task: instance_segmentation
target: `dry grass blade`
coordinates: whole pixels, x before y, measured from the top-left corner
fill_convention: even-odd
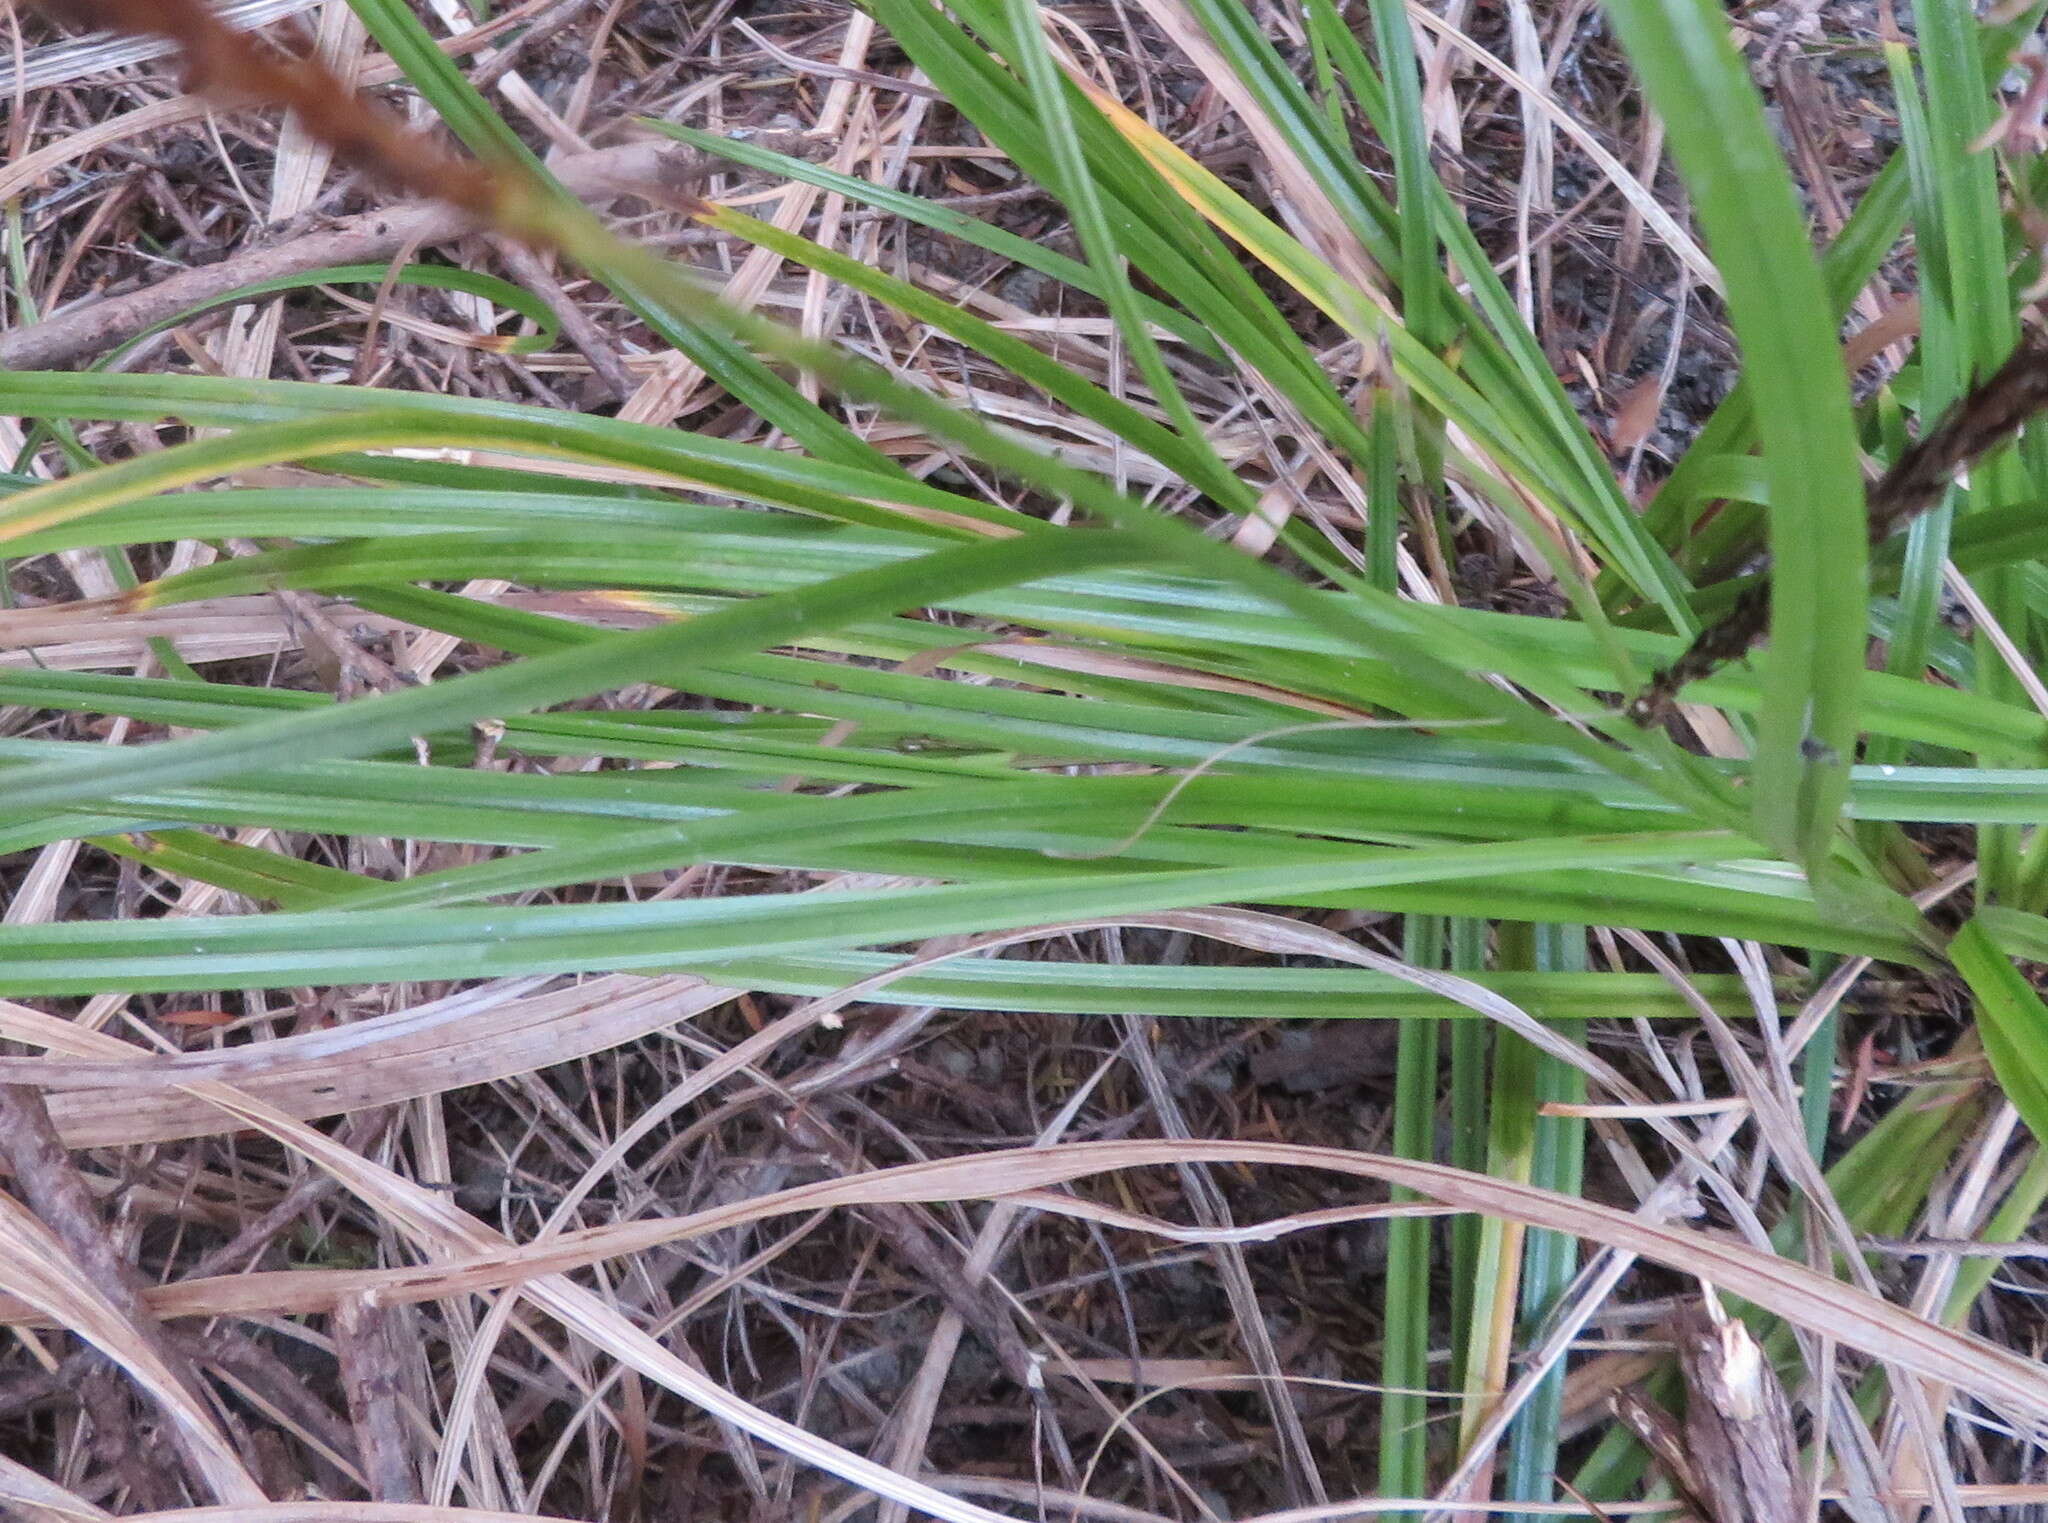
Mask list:
[[[686,976],[651,978],[621,975],[545,992],[531,992],[534,980],[495,984],[333,1029],[280,1038],[221,1052],[171,1056],[133,1054],[114,1060],[0,1059],[0,1072],[48,1088],[50,1110],[68,1146],[107,1146],[208,1135],[233,1124],[216,1109],[193,1098],[186,1086],[201,1079],[235,1083],[291,1115],[308,1118],[366,1109],[531,1072],[625,1044],[724,1004],[739,992]],[[11,1040],[54,1045],[65,1023],[18,1004],[0,1001],[0,1034]]]
[[[185,1451],[216,1496],[234,1503],[261,1503],[264,1499],[226,1436],[191,1391],[108,1297],[95,1288],[91,1276],[66,1250],[55,1234],[8,1195],[0,1192],[0,1287],[94,1346],[120,1365],[171,1419]]]
[[[158,1316],[324,1310],[340,1295],[373,1292],[386,1301],[431,1298],[516,1284],[537,1295],[542,1280],[611,1257],[737,1225],[833,1207],[1005,1197],[1062,1214],[1084,1209],[1069,1197],[1036,1193],[1107,1171],[1196,1161],[1320,1169],[1400,1186],[1444,1205],[1571,1234],[1655,1260],[1908,1371],[1952,1384],[2001,1410],[2025,1429],[2048,1427],[2048,1369],[1981,1338],[1936,1324],[1798,1264],[1707,1234],[1662,1226],[1613,1208],[1441,1165],[1327,1148],[1268,1143],[1209,1141],[1074,1144],[1046,1150],[1011,1150],[830,1180],[678,1218],[591,1229],[523,1249],[502,1240],[443,1201],[224,1085],[195,1085],[198,1095],[301,1150],[378,1208],[396,1212],[434,1243],[441,1263],[414,1269],[250,1275],[155,1291],[149,1299]],[[1312,1223],[1284,1219],[1225,1231],[1235,1241],[1267,1240],[1329,1220],[1322,1212]],[[556,1303],[582,1320],[593,1311],[578,1295]],[[1193,1229],[1173,1229],[1181,1237],[1207,1236]],[[86,1033],[72,1033],[73,1046],[85,1045]]]
[[[1653,192],[1601,143],[1599,139],[1559,103],[1553,91],[1515,69],[1416,0],[1412,0],[1407,9],[1414,23],[1427,29],[1511,86],[1518,100],[1528,103],[1580,148],[1621,195],[1629,208],[1655,230],[1663,246],[1680,259],[1694,278],[1710,289],[1719,290],[1719,274],[1705,251],[1658,200]]]
[[[30,51],[18,63],[0,63],[0,92],[46,89],[151,60],[176,51],[177,44],[168,39],[104,34],[44,45]],[[229,0],[217,9],[221,21],[238,29],[252,29],[297,15],[320,4],[323,0]]]
[[[2037,1365],[1972,1336],[1941,1327],[1795,1264],[1708,1236],[1654,1225],[1624,1212],[1441,1166],[1303,1146],[1213,1142],[1099,1144],[987,1155],[834,1180],[669,1221],[639,1222],[578,1233],[523,1249],[482,1230],[446,1201],[406,1183],[235,1090],[210,1082],[196,1085],[194,1096],[301,1149],[375,1206],[425,1233],[441,1263],[414,1270],[247,1276],[153,1292],[151,1306],[158,1315],[329,1309],[340,1294],[373,1293],[385,1301],[420,1299],[515,1284],[540,1297],[542,1286],[564,1286],[541,1299],[650,1375],[755,1432],[846,1475],[845,1456],[777,1423],[763,1431],[765,1415],[724,1392],[706,1393],[702,1376],[649,1353],[615,1315],[551,1276],[612,1256],[741,1223],[833,1206],[1002,1196],[1063,1213],[1080,1209],[1070,1197],[1021,1194],[1111,1169],[1196,1160],[1319,1168],[1404,1186],[1442,1204],[1568,1232],[1664,1262],[1877,1357],[1970,1392],[2031,1424],[2048,1422],[2048,1378]],[[33,1038],[80,1057],[120,1059],[127,1045],[46,1019]],[[912,1506],[929,1507],[932,1495],[896,1490],[900,1477],[871,1477],[863,1466],[861,1478]],[[1232,1231],[1237,1240],[1268,1238],[1309,1224],[1285,1220]]]
[[[189,1508],[128,1515],[125,1523],[582,1523],[545,1512],[517,1513],[500,1509],[354,1501],[290,1501],[248,1506]],[[948,1485],[964,1493],[970,1490],[1002,1499],[1073,1509],[1073,1516],[1111,1523],[1160,1523],[1158,1514],[1093,1498],[1062,1495],[1047,1488],[991,1478],[949,1478]],[[1362,1517],[1402,1517],[1421,1513],[1431,1504],[1425,1499],[1374,1496],[1346,1498],[1323,1505],[1246,1516],[1241,1523],[1335,1523]],[[1972,1508],[2018,1507],[2048,1501],[2048,1485],[1984,1485],[1965,1487],[1964,1498]],[[1487,1516],[1519,1515],[1584,1519],[1589,1512],[1579,1503],[1472,1503],[1467,1510]],[[1684,1504],[1669,1499],[1604,1503],[1599,1511],[1612,1518],[1667,1519],[1681,1512]],[[1922,1499],[1917,1492],[1899,1490],[1894,1497],[1907,1505]],[[81,1510],[56,1516],[96,1519],[107,1515]],[[0,1489],[0,1495],[13,1504],[15,1496]]]
[[[374,1289],[382,1296],[411,1299],[520,1282],[717,1228],[831,1206],[1005,1195],[1116,1168],[1200,1158],[1327,1168],[1403,1186],[1443,1204],[1577,1235],[1666,1263],[1887,1362],[1953,1384],[2036,1424],[2048,1425],[2048,1372],[1984,1340],[1940,1326],[1796,1264],[1717,1238],[1660,1226],[1620,1211],[1441,1166],[1332,1150],[1281,1145],[1190,1141],[1185,1143],[1107,1144],[925,1164],[812,1186],[682,1219],[595,1229],[524,1249],[497,1241],[464,1264],[354,1276],[248,1276],[215,1284],[197,1303],[151,1298],[158,1315],[254,1309],[282,1310],[275,1293],[290,1288],[294,1310],[330,1308],[336,1295]],[[78,1056],[121,1061],[132,1048],[17,1008],[8,1034]],[[301,1144],[317,1136],[269,1107],[215,1082],[193,1084],[195,1097]],[[1233,940],[1247,935],[1239,915],[1213,912],[1182,917]],[[370,1167],[322,1137],[314,1156],[334,1154],[336,1174],[354,1189],[355,1165]],[[1289,1223],[1271,1223],[1233,1235],[1256,1239],[1295,1229]],[[1250,917],[1302,937],[1321,933],[1270,917]],[[412,1191],[403,1181],[377,1170],[380,1185]],[[1070,1212],[1073,1202],[1047,1197],[1045,1207]]]
[[[0,1503],[31,1523],[94,1523],[113,1516],[102,1508],[45,1478],[10,1457],[0,1453]]]

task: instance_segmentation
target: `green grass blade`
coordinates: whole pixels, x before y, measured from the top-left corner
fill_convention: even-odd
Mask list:
[[[744,955],[885,944],[902,940],[1046,924],[1099,915],[1131,917],[1157,910],[1458,877],[1547,861],[1643,863],[1712,855],[1716,843],[1657,838],[1451,848],[1429,853],[1345,853],[1324,863],[1212,870],[1066,875],[1028,884],[1001,882],[925,888],[641,903],[347,911],[0,928],[0,992],[56,994],[146,988],[163,990],[492,977],[524,972],[677,968]]]
[[[1562,1364],[1539,1384],[1510,1430],[1503,1495],[1514,1501],[1549,1502],[1555,1497],[1565,1372]],[[1532,1229],[1525,1238],[1522,1278],[1521,1327],[1527,1336],[1550,1316],[1578,1269],[1582,1245],[1574,1236],[1545,1229]],[[1579,1195],[1583,1184],[1586,1122],[1576,1118],[1538,1115],[1533,1123],[1530,1181],[1567,1195]],[[1585,933],[1578,927],[1543,925],[1534,927],[1531,963],[1537,969],[1582,972],[1586,965]],[[1539,1106],[1548,1102],[1583,1103],[1587,1092],[1584,1072],[1539,1053],[1534,1098]],[[1583,1044],[1589,1027],[1583,1011],[1551,1023],[1571,1040]]]
[[[1846,790],[1857,734],[1867,609],[1861,479],[1850,404],[1825,288],[1788,175],[1741,59],[1728,41],[1726,14],[1706,0],[1618,0],[1607,11],[1653,103],[1667,121],[1671,147],[1693,193],[1695,212],[1725,278],[1728,312],[1743,354],[1772,492],[1772,659],[1766,672],[1755,785],[1755,816],[1764,838],[1816,870],[1825,859]]]
[[[1051,277],[1075,289],[1102,298],[1103,288],[1098,275],[1085,264],[980,219],[920,197],[894,190],[737,138],[726,137],[658,119],[641,119],[644,126],[703,151],[777,177],[815,186],[949,236]],[[1211,332],[1177,308],[1143,294],[1138,298],[1148,320],[1173,332],[1180,341],[1216,360],[1224,357]]]
[[[44,808],[131,788],[199,778],[258,756],[270,766],[317,758],[364,755],[449,726],[543,707],[636,680],[653,680],[713,655],[760,648],[809,629],[826,628],[866,614],[919,604],[938,588],[964,589],[1143,557],[1143,548],[1128,539],[1109,532],[1085,535],[1047,535],[949,551],[804,589],[736,605],[691,623],[658,627],[418,689],[379,695],[346,705],[266,720],[215,735],[99,755],[61,767],[27,769],[15,775],[8,802],[13,809]]]
[[[1390,1220],[1385,1270],[1378,1447],[1378,1484],[1382,1495],[1423,1496],[1430,1489],[1428,1460],[1433,1222],[1426,1218]],[[1439,1046],[1437,1021],[1426,1016],[1402,1020],[1397,1039],[1391,1150],[1396,1156],[1430,1160],[1436,1156]],[[1441,968],[1444,963],[1444,925],[1439,917],[1409,915],[1403,925],[1403,958],[1417,968]],[[1392,1198],[1413,1199],[1412,1191]]]
[[[690,358],[737,399],[821,458],[898,475],[902,468],[804,395],[730,335],[700,321],[700,315],[676,304],[660,286],[650,286],[638,261],[599,256],[591,268],[657,335]],[[474,154],[511,168],[559,202],[565,223],[584,215],[581,208],[467,80],[403,0],[349,0],[369,32],[454,133]]]
[[[1992,922],[1988,912],[1965,924],[1948,947],[1951,961],[1968,984],[1977,1002],[1979,1034],[1999,1084],[2039,1141],[2048,1139],[2048,1006],[2014,965],[2008,949],[2038,959],[2048,932],[2048,922],[2042,922],[2024,939],[2015,932],[2016,912],[2007,911]]]

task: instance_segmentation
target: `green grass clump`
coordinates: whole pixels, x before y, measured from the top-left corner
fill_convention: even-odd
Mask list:
[[[488,654],[453,677],[350,699],[207,678],[0,670],[0,703],[181,730],[151,745],[1,741],[0,840],[13,852],[80,837],[263,904],[261,912],[0,927],[0,993],[21,996],[456,981],[514,974],[688,970],[733,987],[818,995],[870,978],[897,998],[977,1009],[1400,1020],[1393,1150],[1576,1194],[1585,1122],[1540,1107],[1588,1099],[1587,1020],[1603,1016],[1752,1018],[1756,990],[1792,999],[1847,958],[1960,974],[1980,1001],[1984,1053],[2028,1123],[2048,1128],[2048,1013],[2014,963],[2048,956],[2048,722],[2036,705],[2048,546],[2034,522],[2048,439],[2000,452],[1870,563],[1862,480],[2011,352],[2037,265],[2007,204],[2040,182],[2032,157],[1979,145],[1998,108],[1991,78],[2033,17],[1986,29],[1956,0],[1920,6],[1918,48],[1889,47],[1904,141],[1832,244],[1818,251],[1784,154],[1712,0],[1614,0],[1603,9],[1664,126],[1741,360],[1726,400],[1640,512],[1433,165],[1407,12],[1377,0],[1359,31],[1327,0],[1302,7],[1308,81],[1236,0],[1194,0],[1170,12],[1199,65],[1230,92],[1292,215],[1273,217],[1085,79],[1033,0],[872,0],[872,14],[954,109],[1069,214],[1079,256],[1039,248],[988,222],[742,141],[653,122],[692,149],[864,204],[1032,268],[1108,316],[1131,373],[1114,383],[889,272],[714,203],[695,216],[883,306],[1165,482],[1184,514],[875,362],[732,309],[569,203],[399,0],[354,0],[376,40],[470,151],[528,175],[555,242],[770,430],[752,443],[559,411],[399,391],[175,374],[0,374],[0,408],[67,442],[80,422],[182,423],[187,442],[16,490],[0,506],[0,540],[18,557],[189,540],[262,546],[134,589],[131,611],[284,589],[333,595]],[[1390,1496],[1439,1483],[1457,1439],[1482,1432],[1526,1342],[1565,1300],[1580,1256],[1573,1237],[1472,1216],[1448,1234],[1451,1293],[1429,1293],[1437,1226],[1415,1218],[1392,1227],[1378,1464]],[[1085,921],[1130,923],[1215,903],[1404,916],[1403,967],[1029,965],[988,956],[907,968],[900,946]],[[1270,515],[1287,490],[1245,472],[1208,421],[1222,388],[1240,387],[1364,513],[1356,533],[1291,513],[1258,557],[1210,532]],[[1671,733],[1632,724],[1620,705],[1717,615],[1757,551],[1772,565],[1769,646],[1686,691],[1694,716]],[[1472,522],[1511,543],[1563,615],[1505,613],[1417,599],[1402,558]],[[1916,254],[1923,328],[1910,368],[1859,403],[1841,357],[1844,315],[1902,237]],[[1858,1231],[1904,1231],[1962,1139],[1943,1132],[1882,1178],[1851,1150],[1828,1187]],[[395,880],[219,836],[224,827],[471,846],[461,862]],[[1556,1500],[1558,1383],[1530,1388],[1498,1480],[1507,1501]],[[1802,1145],[1816,1145],[1834,1067],[1830,1021],[1762,1040],[1772,1077],[1808,1086]],[[880,414],[915,428],[1024,506],[912,474],[854,424]],[[1979,911],[1954,933],[1915,832],[1971,841]],[[1684,988],[1642,971],[1673,935],[1758,948]],[[761,891],[637,902],[620,882],[703,864]],[[446,591],[480,577],[550,592],[636,629]],[[1941,623],[1947,565],[1967,576],[1982,613],[1965,650]],[[1580,1478],[1594,1500],[1625,1494],[1639,1470],[1615,1439]],[[332,486],[221,485],[278,464],[327,472]],[[2042,1185],[2020,1173],[1997,1231],[2019,1231]],[[680,695],[653,708],[590,704],[629,683]],[[505,773],[475,765],[490,754],[578,764]],[[521,311],[517,290],[476,276],[457,287]],[[830,894],[790,886],[844,873],[883,879]],[[1391,155],[1391,195],[1356,147],[1370,138]],[[1589,958],[1588,927],[1636,960]],[[1816,1180],[1777,1157],[1791,1200]]]

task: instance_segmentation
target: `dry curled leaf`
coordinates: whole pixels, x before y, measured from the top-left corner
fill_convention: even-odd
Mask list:
[[[1614,407],[1609,430],[1609,447],[1617,455],[1626,455],[1645,441],[1656,424],[1664,401],[1664,389],[1661,376],[1653,372],[1634,383],[1624,392]]]

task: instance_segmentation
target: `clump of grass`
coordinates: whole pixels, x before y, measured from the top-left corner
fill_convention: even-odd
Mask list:
[[[1292,49],[1232,0],[1146,0],[1144,18],[1242,123],[1273,213],[1129,107],[1063,22],[1030,0],[874,0],[870,15],[986,146],[1064,208],[1079,257],[810,158],[660,121],[645,130],[795,187],[827,216],[760,220],[669,180],[640,188],[696,228],[808,273],[803,327],[766,320],[579,207],[397,0],[355,0],[354,11],[467,155],[406,134],[319,64],[229,31],[202,5],[69,0],[64,15],[177,40],[198,90],[295,114],[339,158],[578,268],[758,427],[746,438],[447,394],[184,373],[6,374],[0,402],[38,425],[0,531],[15,556],[103,554],[118,594],[46,615],[38,641],[142,631],[170,675],[6,668],[0,702],[182,732],[149,745],[9,739],[4,844],[62,868],[82,842],[192,893],[172,914],[58,920],[47,905],[0,928],[0,990],[98,1002],[151,992],[425,985],[450,992],[328,1034],[270,1037],[159,1065],[88,1023],[5,1006],[8,1080],[52,1092],[10,1114],[48,1147],[134,1143],[252,1128],[318,1169],[427,1269],[307,1265],[275,1283],[207,1276],[110,1300],[65,1283],[99,1248],[85,1211],[65,1241],[12,1204],[10,1294],[105,1348],[180,1426],[190,1496],[262,1497],[156,1321],[254,1312],[331,1318],[358,1487],[382,1500],[518,1501],[419,1444],[384,1308],[509,1286],[608,1361],[586,1399],[647,1380],[715,1418],[735,1471],[765,1506],[757,1441],[897,1508],[973,1520],[998,1514],[922,1478],[908,1436],[884,1465],[714,1380],[572,1274],[618,1257],[807,1211],[867,1209],[901,1255],[946,1258],[947,1351],[969,1327],[1046,1416],[1030,1325],[977,1292],[1019,1205],[1135,1232],[1168,1228],[1077,1188],[1099,1173],[1175,1165],[1223,1277],[1290,1501],[1323,1501],[1318,1442],[1289,1402],[1229,1211],[1206,1168],[1315,1168],[1375,1183],[1348,1220],[1388,1219],[1373,1476],[1383,1498],[1601,1505],[1642,1491],[1646,1453],[1622,1427],[1572,1443],[1561,1382],[1573,1341],[1641,1258],[1740,1299],[1717,1367],[1689,1360],[1694,1401],[1744,1359],[1774,1361],[1803,1417],[1753,1439],[1798,1461],[1729,1491],[1760,1517],[1818,1492],[1958,1497],[1943,1406],[1967,1395],[2030,1435],[2048,1415],[2048,1380],[2018,1355],[1958,1330],[1998,1258],[1943,1259],[1898,1307],[1866,1258],[1870,1238],[2017,1239],[2048,1192],[2046,1011],[2019,964],[2048,957],[2048,698],[2040,683],[2038,476],[2039,345],[2022,326],[2036,259],[2021,237],[2038,166],[2021,133],[1997,133],[1990,75],[2036,15],[1982,28],[1956,0],[1925,6],[1917,54],[1888,41],[1904,147],[1822,253],[1720,8],[1701,0],[1615,0],[1605,13],[1666,130],[1706,250],[1609,154],[1606,171],[1717,293],[1742,373],[1644,512],[1568,390],[1437,167],[1429,86],[1403,6],[1307,4]],[[1133,1017],[1346,1015],[1399,1021],[1387,1155],[1192,1135],[1162,1074],[1138,1065],[1167,1140],[1065,1145],[1070,1108],[1028,1148],[873,1171],[844,1135],[792,1102],[786,1122],[834,1178],[564,1236],[576,1205],[673,1114],[857,1002]],[[523,1240],[311,1120],[546,1070],[764,990],[801,1002],[625,1120]],[[1925,1094],[1827,1157],[1836,1009],[1874,965],[1953,976],[1976,1010]],[[1054,345],[829,243],[847,205],[865,205],[1034,271],[1093,314]],[[266,599],[332,678],[321,692],[201,676],[178,615]],[[1921,285],[1918,359],[1858,403],[1839,329],[1909,226]],[[1460,606],[1448,571],[1461,534],[1497,545],[1562,616]],[[874,302],[971,380],[827,341],[821,292]],[[1718,1080],[1680,1071],[1653,1038],[1625,1065],[1595,1050],[1591,1019],[1698,1019]],[[997,953],[1065,936],[1156,949],[1158,932],[1256,960],[1036,962]],[[1022,1191],[964,1256],[913,1209]],[[190,433],[112,464],[92,459],[77,424],[164,425]],[[489,1356],[465,1334],[441,1435],[461,1455]],[[1138,1441],[1145,1515],[1208,1504]],[[128,552],[175,540],[233,554],[139,578]],[[1516,50],[1531,132],[1549,141],[1532,31]],[[1399,916],[1398,957],[1317,923]],[[442,654],[426,665],[371,652],[379,630],[405,630]],[[937,1358],[902,1434],[928,1433],[950,1352]],[[1589,1124],[1602,1127],[1601,1187],[1629,1209],[1584,1201]],[[1085,1506],[1086,1466],[1059,1440],[1059,1490]],[[1972,615],[1967,647],[1942,623],[1944,582]],[[632,684],[659,701],[620,711],[590,702]],[[1702,1198],[1737,1237],[1679,1221]],[[349,843],[325,862],[275,832]],[[646,1466],[645,1409],[621,1449]],[[897,1049],[853,1044],[847,1072]]]

